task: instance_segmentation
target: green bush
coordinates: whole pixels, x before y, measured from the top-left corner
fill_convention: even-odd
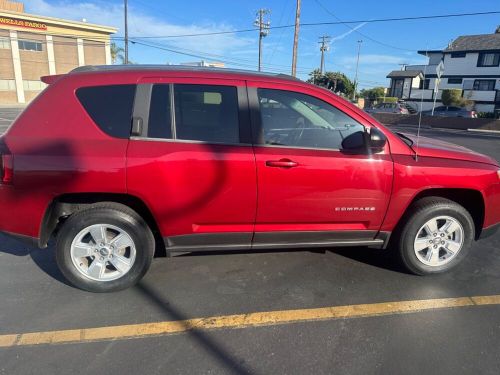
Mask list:
[[[448,106],[457,106],[461,107],[465,106],[466,102],[466,101],[462,96],[462,90],[458,89],[444,89],[442,92],[441,100],[443,105]]]
[[[377,102],[380,103],[397,103],[399,99],[396,97],[379,97],[378,99],[377,97]]]
[[[477,114],[478,118],[495,118],[495,113],[491,112],[478,112]]]

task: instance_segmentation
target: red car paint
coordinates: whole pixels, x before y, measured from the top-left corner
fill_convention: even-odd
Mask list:
[[[278,77],[235,72],[164,69],[153,70],[138,67],[121,71],[77,72],[45,79],[51,85],[30,104],[1,139],[5,161],[11,160],[11,182],[0,183],[0,230],[35,239],[43,246],[44,223],[53,201],[66,194],[110,193],[131,196],[141,201],[150,210],[162,237],[231,232],[248,233],[248,245],[262,233],[304,231],[349,231],[392,232],[415,197],[430,189],[470,189],[481,195],[485,209],[481,226],[486,229],[500,222],[500,193],[499,164],[492,159],[457,146],[420,138],[418,147],[410,147],[396,135],[358,108],[328,91],[300,81]],[[302,149],[251,144],[239,145],[219,145],[194,142],[142,139],[138,138],[120,139],[107,135],[93,122],[76,97],[75,90],[81,87],[115,84],[135,84],[148,82],[208,84],[287,90],[308,94],[329,103],[368,128],[376,127],[387,136],[387,143],[383,150],[371,155],[346,154],[336,150]],[[273,167],[273,162],[286,168]]]

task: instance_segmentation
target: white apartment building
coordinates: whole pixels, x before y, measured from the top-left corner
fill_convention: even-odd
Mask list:
[[[500,109],[500,27],[492,34],[459,36],[443,50],[417,51],[428,58],[428,65],[407,65],[404,70],[397,70],[390,73],[387,77],[391,79],[388,95],[403,99],[417,110],[431,110],[435,99],[437,105],[441,105],[440,99],[443,89],[460,89],[464,98],[471,100],[475,103],[475,110],[479,112],[493,112]],[[438,79],[438,69],[442,61],[442,78]]]

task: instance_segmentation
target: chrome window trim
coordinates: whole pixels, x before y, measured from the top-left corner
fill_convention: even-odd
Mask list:
[[[187,143],[207,145],[211,145],[234,146],[243,146],[248,147],[248,146],[252,147],[254,145],[247,143],[233,143],[211,142],[195,140],[189,140],[166,138],[154,138],[137,136],[133,136],[129,138],[132,141],[141,141],[171,143]]]

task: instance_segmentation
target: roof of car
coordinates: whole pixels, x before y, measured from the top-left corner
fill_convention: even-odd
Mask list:
[[[279,78],[287,80],[300,81],[302,80],[290,75],[278,73],[261,72],[246,70],[222,68],[206,67],[198,67],[178,65],[153,65],[132,64],[128,65],[91,65],[83,66],[73,69],[70,74],[89,72],[142,72],[146,71],[165,72],[181,72],[204,73],[217,73],[227,75],[247,76],[269,78]]]

